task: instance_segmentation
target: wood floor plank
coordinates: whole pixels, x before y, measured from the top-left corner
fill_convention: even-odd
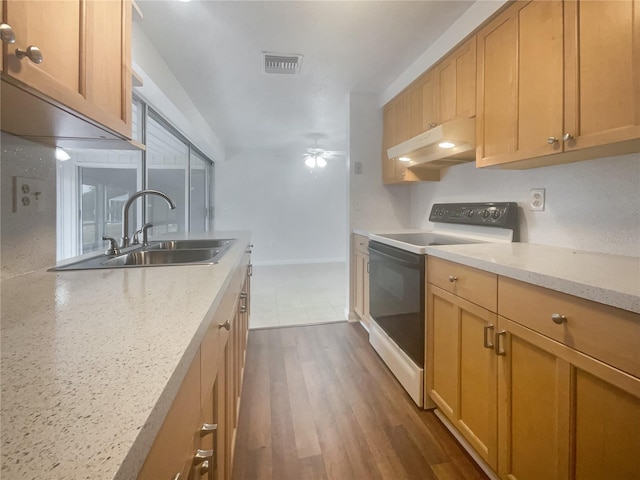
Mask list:
[[[293,425],[297,454],[298,458],[303,458],[321,455],[321,452],[313,418],[309,413],[311,411],[311,407],[299,359],[297,354],[297,350],[295,346],[285,348],[284,359]]]
[[[271,395],[271,430],[272,472],[273,478],[293,479],[298,477],[296,444],[294,440],[294,432],[284,360],[284,354],[282,346],[281,329],[271,329],[269,333],[269,366]]]
[[[231,477],[235,480],[371,480],[419,480],[484,480],[488,479],[431,411],[423,411],[417,407],[369,344],[367,332],[358,324],[336,323],[337,324],[250,331],[234,466]]]

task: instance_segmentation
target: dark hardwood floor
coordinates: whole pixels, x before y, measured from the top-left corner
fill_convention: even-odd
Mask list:
[[[361,325],[352,323],[331,324],[250,331],[233,470],[233,480],[254,479],[293,480],[320,479],[352,480],[359,479],[483,479],[487,478],[458,444],[433,413],[418,409],[368,343],[368,335]]]

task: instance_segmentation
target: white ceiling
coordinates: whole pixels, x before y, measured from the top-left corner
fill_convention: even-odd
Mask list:
[[[184,3],[173,0],[138,0],[144,15],[141,25],[145,33],[230,154],[245,148],[284,153],[301,152],[318,138],[318,146],[331,150],[346,150],[348,131],[348,96],[350,92],[379,94],[442,34],[474,1],[220,1],[200,0]],[[262,72],[261,55],[263,51],[304,55],[300,75],[267,75]]]

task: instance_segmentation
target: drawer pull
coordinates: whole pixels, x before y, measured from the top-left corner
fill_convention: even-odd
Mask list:
[[[553,322],[559,325],[567,321],[567,318],[563,315],[555,313],[551,315],[551,318]]]
[[[448,278],[449,282],[453,283],[457,281],[458,278],[455,276],[451,276],[451,274]]]
[[[193,464],[195,465],[199,465],[209,459],[212,459],[214,454],[213,450],[205,450],[197,449],[197,451],[195,455],[194,456]]]
[[[484,326],[484,347],[487,348],[494,348],[494,343],[489,342],[489,337],[488,333],[490,329],[493,333],[494,328],[494,324],[489,324]]]
[[[230,321],[227,319],[224,323],[218,324],[218,329],[224,328],[225,329],[228,331],[230,330]]]
[[[503,356],[506,354],[504,349],[505,348],[501,347],[501,343],[500,339],[507,333],[504,329],[503,331],[495,333],[494,348],[495,354],[499,356]]]
[[[176,473],[172,479],[173,480],[180,480],[181,476],[181,473]]]
[[[203,436],[213,433],[217,430],[218,425],[217,424],[203,423],[203,424],[200,430],[200,435]]]

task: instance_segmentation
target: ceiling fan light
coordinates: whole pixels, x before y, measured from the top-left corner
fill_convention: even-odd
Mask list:
[[[317,157],[317,166],[321,168],[324,168],[327,164],[326,160],[323,157],[319,156],[321,157]]]
[[[307,156],[305,160],[305,165],[309,167],[310,168],[314,168],[316,165],[316,161],[315,157],[311,156]]]

